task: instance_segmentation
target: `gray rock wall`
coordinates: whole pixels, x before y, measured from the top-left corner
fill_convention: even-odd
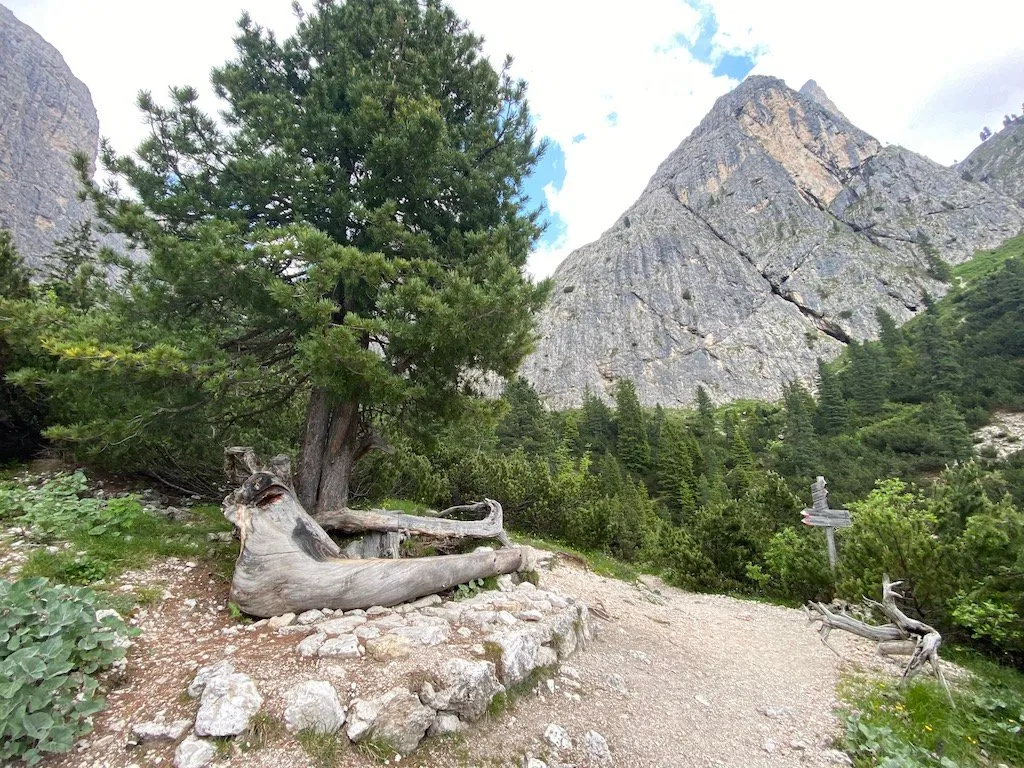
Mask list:
[[[87,87],[73,75],[59,52],[28,26],[20,22],[9,9],[0,4],[0,228],[12,230],[17,248],[30,265],[37,265],[40,257],[50,252],[54,242],[68,235],[74,224],[91,216],[90,206],[78,200],[79,182],[71,163],[74,152],[83,152],[91,159],[95,159],[99,138],[98,118]]]
[[[996,190],[1016,200],[1024,208],[1024,116],[992,135],[989,139],[978,146],[957,168],[965,179],[988,184]]]
[[[775,399],[788,380],[812,381],[818,358],[834,358],[851,339],[871,338],[876,332],[875,307],[882,307],[901,323],[923,308],[922,295],[941,296],[946,286],[929,275],[938,257],[954,264],[1017,233],[1024,224],[1024,211],[987,186],[964,181],[958,173],[899,147],[886,147],[848,122],[817,87],[815,98],[792,90],[775,78],[752,77],[721,98],[691,135],[659,167],[638,201],[598,240],[572,253],[555,273],[554,296],[539,319],[539,349],[524,362],[522,372],[552,408],[578,406],[586,389],[609,397],[617,379],[632,378],[645,405],[688,406],[699,384],[718,402],[740,398]]]

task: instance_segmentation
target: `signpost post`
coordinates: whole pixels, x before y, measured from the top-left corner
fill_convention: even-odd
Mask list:
[[[827,501],[827,491],[826,482],[823,476],[818,476],[816,481],[811,485],[812,497],[812,507],[802,510],[802,522],[806,525],[825,528],[828,546],[828,552],[831,569],[835,573],[837,562],[837,558],[834,535],[834,529],[838,527],[849,527],[851,523],[849,510],[837,509],[829,509]]]

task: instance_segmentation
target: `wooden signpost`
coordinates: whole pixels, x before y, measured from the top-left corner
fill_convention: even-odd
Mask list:
[[[826,482],[823,476],[818,476],[816,481],[811,485],[812,497],[812,507],[802,510],[802,522],[806,525],[825,528],[828,546],[828,552],[831,569],[835,571],[837,563],[837,558],[834,535],[834,528],[851,526],[850,511],[841,509],[829,509],[827,501],[827,491]]]

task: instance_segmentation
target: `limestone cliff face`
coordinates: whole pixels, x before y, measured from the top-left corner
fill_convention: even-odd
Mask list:
[[[923,294],[941,295],[946,287],[928,275],[930,263],[940,257],[954,264],[1017,233],[1024,225],[1024,211],[989,187],[963,180],[959,173],[899,147],[886,147],[848,122],[818,87],[814,96],[794,91],[775,78],[752,77],[721,98],[689,137],[661,164],[643,194],[600,239],[572,253],[554,274],[555,294],[539,320],[540,345],[521,370],[553,408],[578,405],[586,388],[607,396],[619,378],[632,378],[643,403],[682,406],[691,403],[699,384],[717,401],[744,398],[775,399],[787,380],[812,381],[818,358],[834,358],[851,339],[871,338],[876,332],[875,308],[882,307],[902,323],[922,308]]]
[[[89,91],[71,72],[59,52],[29,27],[18,20],[9,9],[0,5],[0,227],[12,230],[19,251],[31,266],[51,250],[55,241],[68,235],[74,224],[90,216],[89,206],[76,199],[80,184],[71,163],[74,152],[83,152],[90,158],[95,158],[99,139],[99,124]]]
[[[957,167],[965,179],[985,183],[1015,200],[1020,206],[1024,207],[1024,116],[1015,120],[981,144],[964,160]]]

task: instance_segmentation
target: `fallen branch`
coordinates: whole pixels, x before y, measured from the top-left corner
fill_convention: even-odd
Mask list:
[[[832,629],[839,629],[878,642],[878,652],[886,654],[911,652],[911,658],[904,669],[901,680],[904,684],[920,671],[926,663],[930,664],[951,705],[955,707],[951,694],[940,665],[938,650],[942,641],[941,634],[934,628],[918,620],[909,617],[896,605],[896,599],[905,599],[895,588],[903,582],[891,582],[887,574],[883,576],[883,598],[881,602],[865,598],[865,603],[878,610],[890,620],[889,624],[873,625],[830,610],[826,603],[812,602],[804,607],[810,622],[820,621],[819,633],[824,644],[839,656],[838,652],[827,640]],[[912,644],[912,650],[906,647]]]
[[[488,509],[484,520],[465,521],[424,518],[395,512],[346,510],[336,518],[350,531],[385,537],[403,533],[421,533],[440,537],[467,536],[499,539],[506,545],[503,549],[479,551],[470,554],[404,559],[351,559],[344,557],[338,545],[301,506],[291,485],[290,467],[286,457],[277,457],[264,469],[250,448],[231,448],[226,450],[226,469],[236,480],[245,476],[240,488],[224,500],[224,515],[238,528],[241,546],[232,581],[230,600],[247,614],[264,617],[325,607],[340,610],[393,605],[449,589],[471,580],[521,570],[526,561],[523,548],[512,547],[502,527],[502,507],[493,499],[464,507],[461,511]],[[451,515],[461,508],[443,511]]]

